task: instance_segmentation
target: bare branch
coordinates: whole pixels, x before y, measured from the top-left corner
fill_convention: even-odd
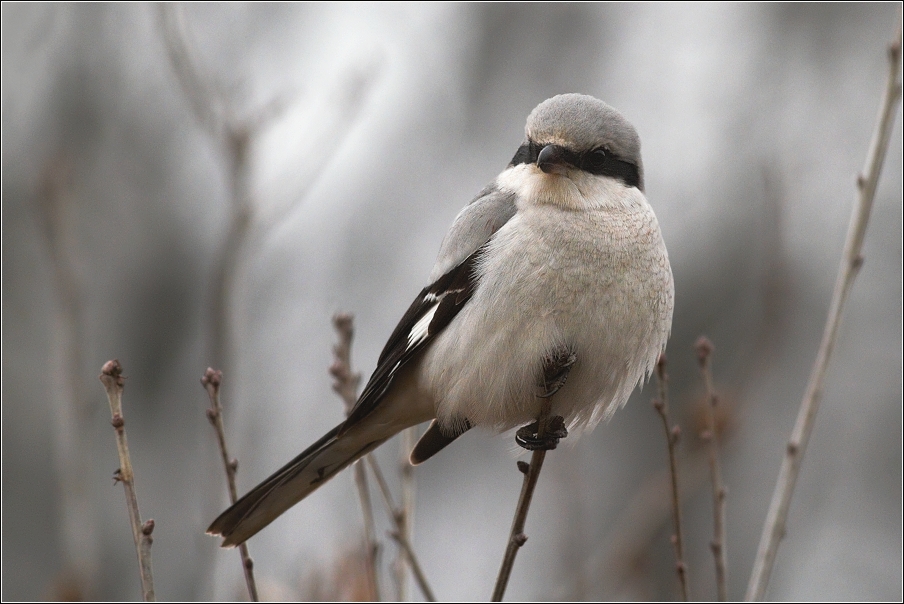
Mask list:
[[[124,385],[121,366],[117,359],[104,363],[99,378],[104,385],[110,406],[113,426],[115,430],[120,467],[114,474],[114,481],[123,483],[132,531],[138,559],[142,589],[143,601],[155,601],[150,552],[151,536],[154,526],[152,519],[142,525],[134,483],[134,476],[124,427],[125,423],[122,411],[122,396]]]
[[[389,534],[399,544],[401,552],[403,552],[411,566],[416,581],[421,587],[426,599],[431,602],[436,602],[435,597],[429,587],[426,577],[411,548],[410,541],[397,532],[394,531]]]
[[[678,425],[670,426],[668,401],[667,374],[665,370],[666,359],[663,353],[658,360],[656,371],[659,391],[659,396],[652,404],[662,420],[667,444],[671,485],[673,526],[673,534],[671,538],[675,551],[676,561],[676,569],[684,600],[689,602],[689,590],[687,568],[684,558],[683,539],[676,446],[680,438],[680,429]]]
[[[508,583],[517,553],[527,540],[524,529],[533,494],[544,462],[547,451],[543,449],[533,451],[530,464],[519,460],[517,464],[524,477],[520,494],[506,550],[494,589],[491,601],[501,602]],[[551,408],[551,399],[545,398],[537,422],[537,437],[542,438],[546,430]]]
[[[410,543],[401,531],[400,515],[392,500],[391,494],[388,486],[376,460],[371,454],[365,457],[376,479],[387,510],[395,527],[395,532],[390,534],[405,551],[409,559],[416,580],[426,600],[432,602],[436,601],[434,594],[427,581],[417,557]]]
[[[333,324],[338,336],[338,342],[333,346],[334,360],[329,369],[330,374],[334,377],[333,389],[344,400],[346,415],[350,412],[357,400],[357,392],[361,377],[360,372],[353,371],[351,363],[351,348],[354,332],[354,315],[346,313],[336,313],[333,318]],[[356,487],[361,505],[364,525],[364,538],[365,560],[371,592],[371,599],[377,601],[381,600],[377,578],[377,556],[379,547],[376,540],[372,507],[365,466],[359,459],[354,463],[353,468]]]
[[[824,380],[835,343],[844,305],[863,260],[861,252],[870,213],[881,169],[888,147],[901,94],[901,83],[898,76],[901,65],[901,27],[899,18],[894,41],[888,46],[888,76],[881,107],[863,171],[857,178],[857,199],[852,213],[843,253],[821,342],[791,437],[786,447],[783,461],[764,527],[746,595],[746,600],[759,600],[764,597],[774,564],[779,544],[785,532],[788,512],[804,452],[808,444],[823,391]]]
[[[151,559],[151,548],[153,541],[152,533],[155,527],[155,520],[149,519],[141,525],[140,538],[138,546],[138,553],[140,569],[142,579],[143,591],[145,584],[144,577],[148,577],[150,581],[150,595],[144,595],[145,601],[155,601],[155,595],[153,591]]]
[[[409,455],[416,443],[416,427],[410,427],[403,431],[400,441],[399,467],[401,483],[402,501],[400,511],[400,521],[403,528],[403,533],[406,541],[411,542],[413,538],[414,515],[415,505],[415,491],[413,467],[409,461]],[[395,571],[397,586],[397,600],[402,601],[407,601],[407,556],[400,555],[396,562]]]
[[[381,601],[378,578],[377,563],[380,548],[375,535],[375,525],[365,464],[358,460],[353,467],[354,478],[361,506],[364,526],[365,563],[369,582],[370,596],[371,601]]]
[[[361,378],[361,374],[352,370],[351,361],[351,349],[354,333],[354,315],[347,313],[336,313],[332,320],[333,324],[338,336],[338,341],[333,348],[334,359],[329,369],[330,374],[334,377],[333,389],[344,401],[346,415],[350,412],[357,401],[358,396],[357,392]]]
[[[701,336],[695,344],[702,377],[706,390],[707,404],[707,427],[701,437],[708,442],[709,460],[713,498],[714,536],[710,545],[715,559],[716,581],[719,601],[727,601],[727,555],[726,532],[726,502],[727,492],[722,480],[719,459],[719,435],[715,415],[715,408],[718,403],[718,397],[713,384],[710,361],[714,347],[708,339]]]
[[[227,479],[227,483],[230,499],[230,503],[235,504],[238,498],[237,493],[236,476],[238,465],[237,459],[230,457],[228,451],[221,403],[219,397],[219,390],[222,380],[222,372],[209,367],[202,378],[201,382],[208,394],[211,405],[206,414],[215,431]],[[239,544],[239,550],[246,584],[251,601],[260,601],[253,571],[253,562],[246,543]]]

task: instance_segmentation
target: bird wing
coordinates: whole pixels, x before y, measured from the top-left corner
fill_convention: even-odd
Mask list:
[[[424,288],[409,307],[388,340],[379,358],[377,367],[339,432],[339,436],[375,409],[392,384],[396,374],[414,355],[432,341],[438,333],[448,325],[470,298],[477,285],[477,276],[474,267],[489,240],[515,213],[515,195],[500,190],[493,183],[479,193],[457,216],[443,242],[431,276],[431,284]]]
[[[515,193],[501,191],[494,182],[486,187],[458,214],[443,241],[435,264],[429,278],[431,284],[467,259],[470,255],[478,249],[516,213]]]

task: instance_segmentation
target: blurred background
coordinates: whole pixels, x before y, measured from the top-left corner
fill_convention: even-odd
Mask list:
[[[592,94],[619,109],[636,127],[643,142],[647,195],[659,218],[676,278],[676,312],[668,353],[673,416],[684,432],[679,448],[691,597],[714,599],[711,491],[699,433],[705,406],[692,344],[703,333],[714,342],[713,370],[721,399],[723,477],[728,486],[729,597],[742,598],[783,454],[820,340],[854,197],[855,175],[863,166],[887,73],[886,48],[901,17],[897,4],[795,5],[388,5],[322,4],[155,6],[151,5],[2,4],[2,598],[136,600],[141,592],[122,490],[110,480],[118,464],[106,397],[96,378],[104,361],[117,357],[126,369],[125,416],[143,518],[155,518],[153,559],[158,599],[243,599],[240,559],[202,532],[228,501],[200,377],[210,364],[223,369],[226,424],[242,494],[343,419],[343,405],[331,389],[332,314],[344,310],[357,316],[353,362],[367,377],[388,334],[426,279],[445,231],[460,208],[507,164],[522,139],[525,116],[540,101],[564,91]],[[779,600],[902,600],[902,137],[900,108],[864,247],[865,262],[851,294],[767,598]],[[507,599],[677,599],[668,502],[665,441],[648,386],[610,421],[548,455]],[[513,438],[475,431],[415,471],[414,546],[439,599],[488,600],[504,549],[521,482]],[[350,471],[343,473],[249,542],[263,598],[351,599],[360,594],[361,514]],[[383,597],[398,598],[390,571],[398,552],[375,492]],[[394,439],[377,452],[398,498],[400,444]],[[410,583],[406,597],[423,597]]]

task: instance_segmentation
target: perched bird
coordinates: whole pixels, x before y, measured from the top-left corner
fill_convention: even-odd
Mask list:
[[[545,400],[563,428],[592,427],[624,404],[635,387],[650,375],[671,331],[674,291],[669,261],[656,216],[645,198],[639,138],[633,126],[614,108],[588,95],[563,94],[544,101],[528,115],[524,140],[508,166],[459,213],[445,238],[427,285],[414,300],[385,345],[375,370],[347,419],[231,506],[210,525],[208,533],[224,536],[223,546],[234,546],[247,540],[334,475],[405,428],[433,420],[409,457],[413,464],[422,463],[471,427],[484,426],[501,432],[536,420]],[[528,436],[518,442],[525,446],[539,446]]]

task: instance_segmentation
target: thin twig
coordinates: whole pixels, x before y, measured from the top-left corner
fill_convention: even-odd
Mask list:
[[[779,544],[785,533],[788,512],[804,452],[808,444],[823,391],[823,383],[835,343],[844,305],[854,280],[863,262],[861,251],[881,169],[888,147],[901,94],[901,83],[897,76],[901,66],[901,28],[899,15],[896,37],[888,48],[888,76],[881,107],[863,171],[857,178],[857,199],[852,213],[843,253],[821,342],[791,437],[788,443],[764,527],[746,595],[746,600],[759,600],[764,597],[774,564]]]
[[[366,459],[376,479],[386,507],[396,530],[390,534],[405,551],[408,556],[415,578],[426,600],[432,602],[436,601],[435,596],[427,581],[417,557],[410,543],[401,531],[399,512],[393,502],[389,488],[374,456],[367,456]]]
[[[334,360],[328,371],[334,378],[333,389],[344,401],[346,415],[350,412],[358,398],[357,392],[361,377],[360,372],[353,371],[351,363],[351,348],[354,332],[354,315],[346,313],[336,313],[332,320],[339,341],[333,346]],[[365,559],[372,600],[381,601],[377,577],[377,558],[379,547],[376,540],[372,507],[366,472],[366,466],[359,460],[353,464],[354,478],[363,514]]]
[[[527,540],[524,529],[532,498],[547,451],[543,449],[533,451],[530,464],[522,461],[517,462],[518,469],[524,474],[523,483],[511,529],[508,543],[492,596],[492,601],[501,602],[508,583],[517,553]],[[551,399],[547,398],[543,402],[537,422],[537,439],[542,438],[545,433],[551,409]]]
[[[409,461],[409,454],[413,449],[416,443],[416,427],[410,427],[403,431],[400,443],[399,467],[402,499],[400,511],[400,519],[402,528],[406,541],[411,542],[413,538],[415,499],[414,472],[413,467]],[[397,586],[397,600],[402,601],[408,600],[407,557],[400,554],[396,562],[395,571]]]
[[[623,506],[622,510],[610,524],[611,529],[603,540],[607,547],[588,557],[585,567],[587,576],[596,578],[592,586],[601,586],[608,594],[621,594],[630,582],[643,581],[644,569],[649,566],[644,563],[654,542],[664,526],[671,526],[673,509],[669,492],[671,485],[671,473],[667,465],[658,469],[643,480]],[[710,492],[709,446],[700,439],[686,440],[679,459],[680,493],[682,502],[692,500],[705,489]],[[729,398],[720,394],[717,422],[720,446],[724,447],[737,432],[735,422],[748,397],[736,394]],[[731,406],[724,404],[727,400],[733,401]]]
[[[662,421],[667,443],[671,484],[673,527],[673,534],[671,538],[674,547],[676,559],[676,570],[681,588],[683,601],[689,601],[689,589],[686,563],[684,557],[683,538],[680,499],[678,469],[676,449],[681,433],[678,425],[670,426],[668,401],[667,374],[665,370],[666,359],[663,353],[657,363],[656,371],[659,393],[659,397],[652,403]]]
[[[215,430],[223,464],[226,474],[230,501],[233,505],[238,499],[237,495],[236,476],[238,465],[237,459],[230,457],[228,451],[221,403],[219,397],[219,388],[222,381],[222,372],[209,367],[202,378],[201,382],[208,394],[211,404],[206,413],[211,424]],[[253,571],[253,561],[249,553],[247,543],[239,544],[239,550],[246,584],[251,601],[260,601]]]
[[[706,337],[701,336],[696,342],[695,347],[708,402],[706,415],[707,427],[701,436],[708,444],[709,461],[712,487],[714,527],[714,536],[710,546],[714,556],[718,597],[720,601],[727,601],[727,554],[726,531],[726,504],[727,492],[722,480],[719,459],[719,437],[714,408],[718,405],[718,397],[713,384],[710,361],[714,346]]]
[[[145,597],[145,601],[155,601],[155,595],[153,589],[153,579],[151,563],[151,547],[153,543],[153,539],[152,534],[155,527],[155,520],[149,519],[141,525],[140,538],[138,546],[140,571],[141,577],[150,577],[150,595]],[[144,580],[142,582],[144,588]]]
[[[367,477],[366,466],[359,460],[353,465],[353,473],[361,507],[364,527],[365,565],[366,563],[370,592],[370,600],[375,601],[381,601],[378,578],[377,564],[380,547],[375,535],[375,525],[370,494]]]
[[[354,315],[347,313],[338,313],[333,316],[332,322],[339,338],[333,348],[334,360],[328,371],[334,377],[333,390],[343,399],[346,415],[350,412],[357,401],[361,374],[352,370],[351,361],[351,349],[354,333]]]
[[[400,547],[400,551],[404,553],[408,562],[411,566],[416,581],[420,585],[422,590],[430,590],[427,580],[420,565],[417,561],[411,548],[410,542],[407,538],[403,538],[398,532],[392,530],[389,534],[397,543]],[[434,602],[436,601],[432,591],[424,591],[425,598],[429,601]]]
[[[151,536],[154,526],[152,519],[142,525],[134,481],[134,477],[124,425],[125,425],[122,409],[122,396],[124,385],[121,366],[118,360],[110,360],[103,365],[99,379],[104,385],[110,406],[113,426],[115,430],[120,467],[114,474],[114,481],[123,483],[126,500],[139,566],[142,589],[143,601],[155,601],[150,551]]]

